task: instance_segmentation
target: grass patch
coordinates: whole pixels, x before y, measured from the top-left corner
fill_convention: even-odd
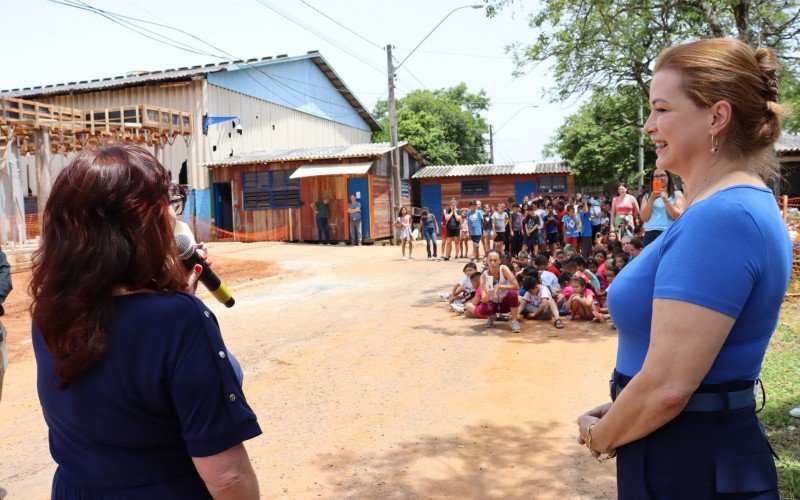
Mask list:
[[[800,419],[792,418],[788,412],[793,408],[800,405],[800,301],[784,302],[778,327],[772,339],[763,364],[761,376],[767,393],[767,405],[759,415],[766,428],[769,441],[780,458],[777,462],[781,498],[800,498]]]

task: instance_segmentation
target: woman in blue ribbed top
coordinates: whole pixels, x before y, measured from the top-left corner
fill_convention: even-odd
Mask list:
[[[611,383],[612,402],[597,407],[578,417],[580,439],[598,459],[617,455],[618,496],[622,499],[778,498],[776,472],[770,448],[755,413],[754,385],[770,338],[776,326],[792,265],[791,243],[773,196],[762,179],[773,176],[772,146],[780,134],[775,55],[768,49],[753,49],[735,39],[709,39],[668,48],[658,57],[650,90],[651,112],[644,129],[656,146],[657,168],[679,174],[685,182],[687,210],[619,274],[608,291],[608,308],[619,333],[617,364]]]

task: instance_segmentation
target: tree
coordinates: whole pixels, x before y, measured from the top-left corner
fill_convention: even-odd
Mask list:
[[[466,84],[462,83],[450,88],[435,90],[416,90],[397,100],[397,120],[399,140],[408,142],[417,149],[425,160],[434,165],[484,163],[488,161],[483,134],[488,133],[488,125],[480,113],[488,109],[490,102],[483,89],[476,94],[468,92]],[[372,138],[376,142],[389,141],[388,106],[386,101],[379,101],[376,105],[374,112],[384,130],[374,132]]]
[[[556,87],[550,90],[554,99],[559,100],[597,90],[635,84],[646,97],[652,72],[651,64],[662,49],[670,45],[698,38],[733,36],[752,46],[764,45],[773,48],[789,73],[796,73],[800,65],[800,0],[576,0],[542,0],[543,8],[529,17],[529,24],[538,34],[532,44],[518,43],[508,48],[517,62],[517,72],[524,72],[531,66],[547,61],[552,63]],[[519,0],[487,0],[489,17]]]
[[[628,86],[615,91],[596,91],[588,102],[584,103],[575,114],[569,116],[557,131],[555,137],[545,147],[545,155],[570,159],[570,170],[576,177],[576,183],[583,186],[602,184],[612,181],[632,182],[637,176],[638,168],[638,147],[639,129],[637,121],[637,111],[641,98],[637,88]],[[645,164],[651,164],[656,160],[652,146],[647,144],[645,152]]]
[[[516,73],[520,74],[543,62],[551,63],[555,86],[547,91],[554,102],[590,94],[592,99],[577,112],[568,118],[545,151],[570,161],[580,180],[586,183],[631,178],[637,154],[636,132],[643,124],[633,119],[640,102],[646,102],[654,59],[667,46],[697,38],[733,36],[753,46],[764,45],[772,48],[783,64],[779,76],[780,102],[787,102],[798,113],[784,121],[785,131],[800,131],[800,84],[796,76],[800,67],[800,0],[540,0],[541,9],[529,16],[529,24],[538,33],[532,42],[515,44],[507,48],[517,63]],[[487,0],[489,17],[519,0]]]

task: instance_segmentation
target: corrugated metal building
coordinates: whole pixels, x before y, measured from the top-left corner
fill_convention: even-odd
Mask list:
[[[569,164],[565,160],[552,162],[435,166],[424,167],[413,175],[414,181],[419,183],[420,200],[421,206],[429,208],[434,214],[442,214],[443,207],[447,206],[452,198],[460,201],[459,207],[463,207],[467,201],[477,199],[489,204],[506,203],[508,198],[512,196],[520,202],[525,195],[569,195],[575,193],[574,178],[570,173]]]
[[[381,128],[370,113],[341,80],[321,54],[314,51],[297,57],[278,56],[148,72],[135,72],[125,76],[1,91],[0,96],[17,97],[83,109],[98,109],[130,105],[147,104],[191,112],[195,119],[194,130],[198,131],[189,143],[179,139],[163,148],[163,162],[172,173],[173,179],[189,185],[194,190],[188,209],[201,219],[215,221],[211,193],[214,180],[201,165],[249,152],[270,149],[349,145],[370,142],[371,132]],[[28,158],[23,164],[23,177],[35,179],[32,159]],[[204,119],[219,117],[221,122],[207,127],[207,135],[199,133],[204,127]],[[65,165],[66,159],[58,156],[53,159],[55,165]],[[35,181],[25,186],[35,194]]]
[[[333,240],[344,241],[350,239],[346,208],[349,197],[353,193],[362,203],[363,237],[367,242],[391,237],[392,223],[396,216],[391,209],[390,154],[393,148],[387,143],[369,143],[330,147],[271,150],[238,155],[204,165],[212,171],[217,191],[224,194],[215,198],[219,228],[232,232],[236,239],[284,241],[317,241],[315,217],[311,205],[325,195],[331,196],[329,219]],[[403,205],[410,206],[410,175],[424,163],[417,151],[403,141],[399,146],[398,156],[401,178],[401,197]]]
[[[780,189],[776,190],[776,194],[787,195],[791,198],[800,197],[800,135],[783,133],[775,145],[775,151],[779,163],[781,178],[781,182]]]

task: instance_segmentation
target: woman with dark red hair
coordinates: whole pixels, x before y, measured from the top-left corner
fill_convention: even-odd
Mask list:
[[[37,389],[49,432],[51,454],[58,464],[52,484],[52,498],[132,498],[258,498],[258,483],[242,442],[261,433],[255,415],[247,404],[214,315],[192,294],[199,270],[187,273],[177,257],[173,228],[176,216],[171,205],[169,174],[150,153],[134,145],[118,144],[80,152],[57,177],[43,214],[42,242],[33,259],[32,295],[33,345],[38,367]]]

